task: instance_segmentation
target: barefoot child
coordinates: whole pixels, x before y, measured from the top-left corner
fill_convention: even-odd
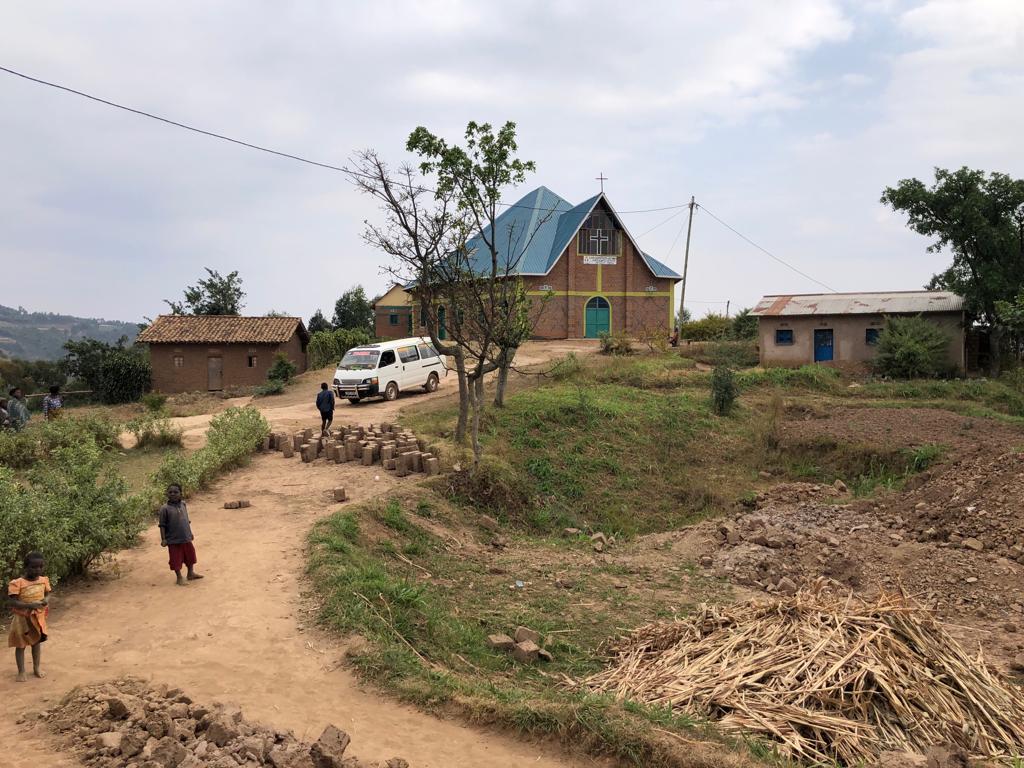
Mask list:
[[[8,639],[9,646],[14,648],[18,673],[17,682],[26,682],[25,657],[25,648],[31,647],[34,674],[38,679],[45,676],[41,669],[41,643],[47,639],[48,594],[52,591],[49,579],[42,575],[45,565],[43,556],[38,552],[31,552],[24,558],[24,576],[9,582],[7,602],[13,613],[14,617]]]
[[[197,559],[186,505],[182,498],[180,485],[172,484],[167,489],[167,502],[159,511],[159,528],[161,539],[161,545],[168,548],[170,569],[176,573],[177,585],[184,586],[190,581],[204,578],[193,570]],[[187,576],[183,577],[181,571],[183,564],[187,569]]]

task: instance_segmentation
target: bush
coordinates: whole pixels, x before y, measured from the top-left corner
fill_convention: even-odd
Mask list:
[[[135,436],[137,448],[150,447],[182,446],[182,429],[173,425],[169,418],[152,413],[148,413],[130,421],[125,425],[127,430]]]
[[[185,494],[205,487],[222,472],[230,468],[243,464],[269,434],[270,428],[267,422],[257,409],[248,406],[243,408],[232,407],[211,419],[206,445],[188,456],[178,453],[167,456],[153,476],[153,495],[158,499],[166,487],[173,483],[180,484]]]
[[[275,356],[274,360],[267,374],[268,381],[287,382],[295,375],[297,368],[295,364],[290,360],[286,354],[282,352],[278,352]]]
[[[155,413],[161,412],[164,408],[168,399],[167,395],[155,392],[151,392],[142,396],[141,401],[148,410]]]
[[[840,380],[841,374],[837,369],[818,365],[805,365],[798,368],[789,368],[775,367],[766,369],[745,371],[738,374],[737,378],[742,387],[748,387],[764,384],[772,386],[803,387],[819,390],[829,390]]]
[[[109,450],[119,446],[119,430],[117,425],[105,419],[95,416],[77,416],[42,422],[30,423],[26,429],[17,433],[0,430],[0,465],[15,468],[26,468],[49,458],[56,449],[76,445],[87,439],[91,440],[101,450]]]
[[[757,316],[752,315],[750,307],[740,311],[731,321],[730,337],[735,340],[744,340],[751,341],[756,339],[758,334],[758,320]]]
[[[319,368],[336,365],[350,349],[370,343],[370,334],[363,328],[340,328],[335,330],[318,332],[313,334],[307,347],[307,352],[310,368]]]
[[[718,340],[728,338],[732,328],[732,321],[724,316],[716,314],[710,314],[700,320],[684,322],[680,329],[680,339],[700,341]]]
[[[622,333],[615,333],[601,332],[599,336],[601,352],[604,354],[623,355],[629,355],[633,353],[632,341],[629,337]]]
[[[759,356],[756,343],[749,341],[734,341],[720,340],[704,342],[688,342],[680,346],[679,353],[683,358],[689,358],[701,363],[714,366],[725,365],[736,368],[741,367],[753,367],[759,363]]]
[[[11,579],[21,571],[23,557],[28,551],[40,550],[47,560],[47,574],[55,581],[67,576],[82,573],[96,557],[102,553],[129,546],[144,526],[146,517],[141,499],[127,495],[127,484],[110,469],[106,456],[89,434],[82,432],[78,443],[54,449],[47,462],[38,464],[29,474],[28,482],[19,482],[10,469],[0,468],[0,578]]]
[[[557,381],[562,381],[576,375],[582,368],[580,361],[575,352],[570,351],[563,357],[556,361],[550,372],[550,376]]]
[[[726,366],[718,366],[713,371],[711,380],[712,410],[718,415],[726,415],[732,410],[739,391],[734,372]]]
[[[269,379],[266,383],[256,386],[254,390],[254,395],[260,397],[278,395],[283,393],[285,389],[285,382],[277,379]]]
[[[948,375],[950,367],[947,353],[950,339],[940,328],[920,316],[887,318],[885,327],[879,336],[874,365],[875,370],[883,375],[899,378],[937,377]]]
[[[100,366],[99,394],[104,403],[111,404],[137,401],[151,386],[152,371],[148,355],[140,349],[116,349],[104,358]]]

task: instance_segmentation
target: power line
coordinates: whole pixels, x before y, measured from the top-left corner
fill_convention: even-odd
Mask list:
[[[644,232],[637,235],[637,239],[641,238],[654,231],[683,213],[685,206],[674,213],[667,218]]]
[[[309,165],[354,176],[368,178],[377,178],[370,174],[365,174],[353,169],[327,163],[267,147],[204,129],[90,94],[61,84],[34,77],[0,65],[0,70],[19,78],[81,97],[98,103],[204,136]],[[686,207],[682,206],[668,206],[617,212],[623,214],[656,212]],[[530,210],[549,211],[552,209],[506,203],[498,201],[501,206]],[[434,189],[422,187],[425,191],[436,193]]]
[[[835,289],[816,279],[779,257],[775,255],[734,228],[721,219],[701,204],[697,204],[699,208],[704,211],[720,224],[735,234],[748,243],[764,253],[777,262],[805,278],[825,288],[830,292],[837,293]]]

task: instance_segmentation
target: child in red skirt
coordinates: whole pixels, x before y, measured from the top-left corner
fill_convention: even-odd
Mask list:
[[[172,484],[167,489],[167,503],[161,507],[159,514],[159,527],[162,545],[168,548],[170,569],[175,572],[178,586],[185,586],[188,582],[204,578],[193,570],[197,560],[186,504],[183,500],[180,485]],[[181,571],[183,564],[187,569],[187,575],[183,577]]]
[[[41,669],[41,643],[47,639],[48,596],[52,589],[48,578],[42,575],[45,568],[44,557],[38,552],[31,552],[24,558],[24,576],[8,583],[7,603],[14,615],[8,639],[9,646],[15,648],[18,682],[26,682],[25,648],[31,647],[34,676],[40,679],[45,676]]]

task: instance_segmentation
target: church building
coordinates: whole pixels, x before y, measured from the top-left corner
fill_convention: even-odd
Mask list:
[[[604,332],[636,336],[646,332],[670,335],[674,314],[673,288],[682,276],[643,251],[623,224],[603,192],[575,206],[542,185],[505,210],[495,221],[500,262],[522,278],[532,301],[534,339],[596,338]],[[468,243],[469,250],[479,262],[480,271],[490,270],[490,253],[480,236]],[[443,325],[444,309],[438,312]]]

